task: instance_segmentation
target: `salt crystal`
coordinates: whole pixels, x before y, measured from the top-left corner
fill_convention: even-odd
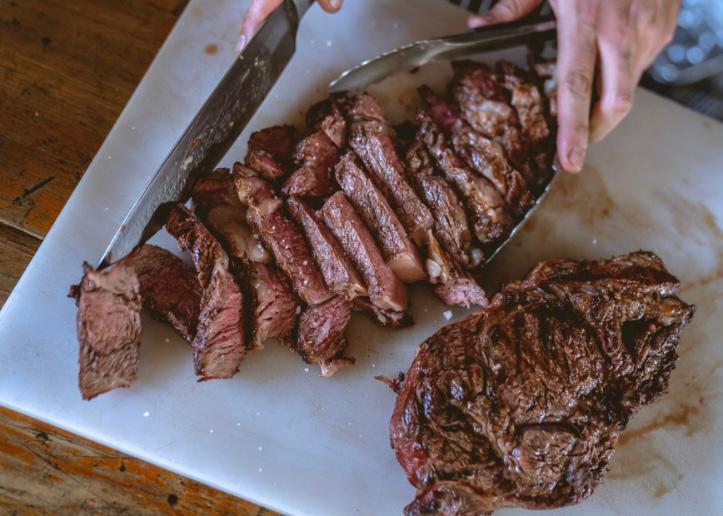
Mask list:
[[[373,368],[377,367],[376,366],[375,363],[372,363],[371,366]]]
[[[255,416],[256,414],[256,416],[260,416],[260,412],[256,412]]]
[[[111,154],[110,156],[109,154],[107,157],[108,160],[111,160],[112,158]]]
[[[443,315],[446,320],[450,320],[451,319],[453,314],[452,313],[450,310],[445,310],[447,311],[444,311],[442,315]]]
[[[326,46],[329,47],[331,47],[333,43],[332,42],[331,40],[327,40],[326,42]]]
[[[39,112],[36,111],[34,114],[36,118],[37,117],[39,116]]]
[[[262,472],[263,470],[263,468],[258,468],[258,472]]]
[[[428,312],[428,308],[425,307],[423,310],[426,314]]]
[[[309,368],[307,367],[305,367],[304,370],[305,372],[309,372]]]
[[[215,430],[211,429],[209,430],[210,434],[213,434],[215,432],[213,431]]]
[[[350,420],[348,423],[348,426],[352,427],[350,426],[352,426],[352,422]]]
[[[169,338],[166,338],[165,337],[164,342],[169,343],[170,341],[170,339]]]
[[[150,416],[150,412],[149,411],[145,411],[143,414],[144,417],[148,417]]]
[[[263,450],[262,446],[258,446],[258,451],[262,451]]]
[[[296,313],[297,315],[301,313],[302,309],[300,305],[297,305],[296,309]]]
[[[131,128],[132,131],[135,131],[136,130],[136,126],[133,125]]]
[[[595,237],[592,241],[593,246],[594,245],[597,245],[597,240]]]
[[[239,423],[238,421],[236,424],[237,427],[240,427],[241,425],[240,421]]]

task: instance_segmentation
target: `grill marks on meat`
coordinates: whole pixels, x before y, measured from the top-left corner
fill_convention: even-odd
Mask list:
[[[255,350],[261,349],[266,341],[272,338],[283,341],[290,336],[295,328],[298,315],[299,303],[287,279],[271,261],[271,256],[261,243],[258,237],[246,223],[246,209],[240,202],[237,194],[233,176],[226,170],[219,170],[200,179],[194,187],[193,197],[197,212],[212,232],[222,243],[232,259],[232,270],[243,289],[248,317],[250,349]]]
[[[192,342],[195,370],[200,380],[219,378],[230,378],[238,371],[240,363],[247,351],[246,347],[243,300],[242,292],[234,277],[229,270],[229,261],[228,256],[219,243],[195,215],[182,205],[178,205],[172,210],[166,225],[167,230],[192,257],[202,292],[200,313],[196,334]]]
[[[393,312],[405,312],[407,308],[407,293],[405,287],[385,262],[368,229],[342,191],[338,192],[328,199],[321,209],[321,213],[326,224],[355,264],[365,281],[369,298],[371,303],[382,310]]]
[[[294,197],[289,197],[286,202],[290,212],[296,221],[303,229],[312,251],[313,256],[321,271],[328,287],[334,292],[350,300],[360,296],[366,295],[366,288],[352,262],[345,253],[342,247],[325,224],[317,216],[314,210],[305,200]]]
[[[278,265],[288,276],[297,295],[306,303],[310,305],[320,304],[334,296],[327,287],[322,274],[313,258],[312,254],[304,237],[297,226],[284,214],[282,201],[276,197],[269,183],[260,178],[247,168],[236,165],[234,167],[235,181],[240,201],[248,206],[247,221],[266,246],[270,249]]]
[[[333,168],[339,157],[338,149],[322,129],[302,139],[298,144],[294,153],[294,162],[297,168],[286,181],[282,189],[283,195],[292,196],[326,197],[338,189],[333,178]]]
[[[423,243],[427,230],[433,226],[432,215],[416,194],[407,181],[404,166],[397,153],[393,132],[376,100],[367,94],[363,93],[344,98],[342,105],[349,122],[349,144],[362,161],[366,169],[373,177],[375,182],[395,210],[410,237],[418,244]]]
[[[636,409],[664,393],[677,357],[676,350],[682,331],[695,311],[675,296],[680,285],[653,253],[639,252],[596,262],[552,260],[539,264],[524,280],[505,285],[485,310],[440,330],[421,345],[401,387],[391,422],[391,443],[411,483],[417,487],[417,498],[404,510],[408,514],[481,514],[503,507],[550,508],[575,503],[590,495],[606,472],[618,438]]]
[[[78,288],[72,289],[78,298],[77,327],[78,339],[80,344],[79,363],[79,386],[83,399],[88,400],[118,387],[129,387],[137,378],[141,337],[141,299],[138,279],[132,268],[121,264],[99,272],[85,263],[83,277]]]
[[[449,182],[453,184],[464,200],[472,225],[475,234],[480,242],[485,245],[494,244],[508,235],[513,226],[513,220],[501,195],[487,179],[472,172],[462,160],[449,145],[443,132],[428,113],[421,111],[417,118],[420,125],[418,136],[434,159],[438,168]]]
[[[284,125],[282,126],[274,126],[252,133],[248,142],[248,149],[245,161],[248,166],[256,171],[264,178],[271,181],[278,181],[287,175],[290,166],[294,144],[297,139],[296,131],[292,126]]]
[[[384,256],[386,262],[399,279],[406,283],[412,283],[424,279],[425,275],[422,263],[418,251],[408,236],[404,228],[382,193],[362,169],[353,153],[347,152],[341,159],[337,165],[335,171],[337,181],[345,193],[347,198],[375,236]]]

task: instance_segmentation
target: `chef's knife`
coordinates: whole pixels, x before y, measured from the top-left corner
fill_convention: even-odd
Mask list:
[[[142,195],[135,203],[112,239],[99,263],[99,269],[129,254],[137,245],[145,242],[163,226],[172,207],[177,203],[188,199],[193,185],[200,174],[215,167],[244,128],[276,81],[295,51],[295,40],[299,22],[313,0],[284,0],[283,4],[272,13],[229,69],[156,172]]]
[[[493,50],[531,43],[537,39],[549,39],[554,35],[556,28],[555,20],[549,16],[543,19],[532,20],[528,19],[499,26],[486,27],[451,36],[419,41],[400,47],[368,60],[344,72],[336,79],[330,83],[329,88],[332,93],[338,93],[346,91],[361,90],[397,72],[408,71],[421,66],[431,61],[457,59]]]

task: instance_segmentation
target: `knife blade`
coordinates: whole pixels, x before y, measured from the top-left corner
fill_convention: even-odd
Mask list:
[[[300,20],[313,0],[286,0],[267,19],[226,73],[160,166],[141,196],[135,203],[114,235],[98,264],[99,269],[130,253],[135,247],[145,242],[163,226],[172,207],[177,203],[186,201],[199,174],[215,167],[245,127],[295,52],[295,39]]]
[[[555,32],[556,24],[554,19],[546,17],[535,21],[524,20],[503,25],[478,29],[455,35],[413,42],[365,61],[343,73],[329,84],[329,90],[333,93],[341,93],[346,91],[361,90],[395,73],[414,69],[432,61],[456,59],[489,51],[530,43],[536,39],[547,39]]]

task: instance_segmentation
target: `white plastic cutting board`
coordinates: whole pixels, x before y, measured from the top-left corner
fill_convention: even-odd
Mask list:
[[[417,344],[447,321],[426,288],[412,289],[413,314],[418,323],[411,330],[385,331],[356,315],[349,333],[350,352],[358,362],[328,381],[290,352],[274,345],[246,360],[234,380],[195,383],[190,350],[168,327],[146,318],[139,382],[131,388],[116,391],[83,403],[77,388],[77,351],[74,303],[65,297],[69,285],[79,280],[83,260],[95,261],[146,182],[229,65],[238,24],[247,2],[235,0],[192,0],[0,314],[0,400],[2,404],[269,507],[294,514],[398,514],[414,495],[388,444],[388,420],[395,400],[392,392],[372,376],[407,370]],[[607,481],[585,503],[557,514],[723,514],[723,377],[723,311],[721,307],[723,260],[723,126],[641,90],[633,113],[605,143],[592,149],[584,174],[564,177],[528,226],[488,269],[489,285],[520,276],[539,259],[557,256],[596,258],[642,248],[657,252],[684,283],[683,299],[698,304],[697,316],[685,333],[669,395],[641,412],[625,435]],[[275,123],[296,120],[338,72],[371,56],[411,40],[463,30],[465,13],[441,0],[353,0],[333,17],[314,7],[305,18],[299,36],[299,51],[225,162],[241,157],[249,131]],[[396,77],[373,90],[398,117],[414,108],[414,87],[424,80],[439,88],[450,77],[447,64]]]

